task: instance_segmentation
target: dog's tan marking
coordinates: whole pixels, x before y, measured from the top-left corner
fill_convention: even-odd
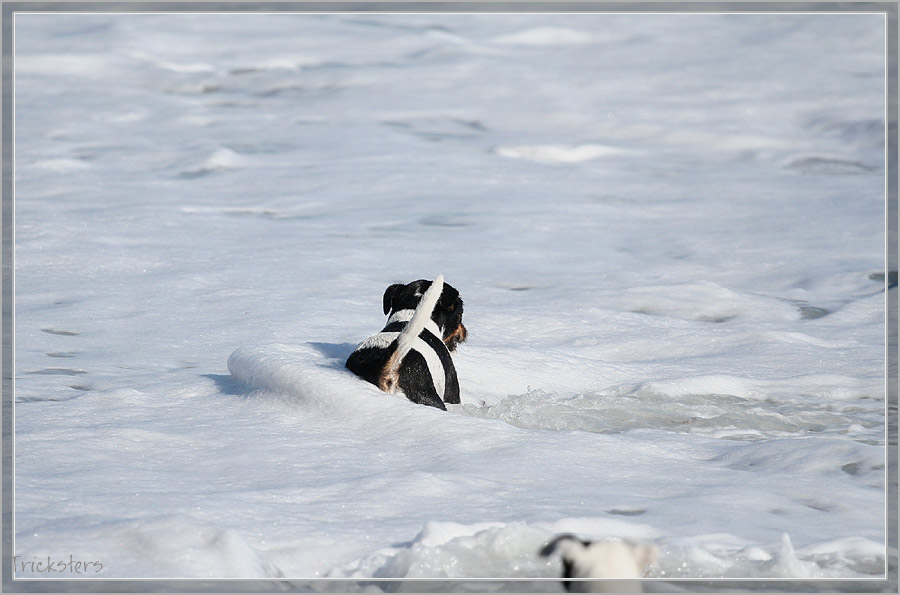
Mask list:
[[[461,324],[449,335],[443,339],[444,343],[449,347],[455,348],[455,344],[466,341],[467,337],[467,329]]]
[[[396,349],[386,363],[379,376],[377,385],[381,391],[393,394],[399,387],[399,364],[397,360],[400,352]]]

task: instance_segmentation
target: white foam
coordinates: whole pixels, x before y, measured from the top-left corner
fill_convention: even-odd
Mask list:
[[[53,172],[66,172],[84,170],[90,169],[91,165],[83,160],[64,158],[55,158],[36,162],[32,164],[32,167]]]
[[[498,44],[511,45],[540,46],[573,45],[589,44],[593,39],[592,35],[586,32],[570,28],[556,27],[537,27],[506,35],[496,37],[493,41]]]
[[[569,145],[555,145],[517,145],[501,146],[496,149],[497,154],[504,157],[516,158],[545,163],[576,163],[621,154],[624,150],[614,147],[595,144]]]
[[[213,152],[203,163],[203,168],[210,170],[221,170],[228,169],[240,166],[246,160],[241,156],[227,148],[222,147]]]
[[[274,344],[270,345],[240,348],[229,356],[227,364],[231,375],[250,389],[261,390],[288,396],[299,404],[314,407],[354,407],[355,391],[379,395],[383,394],[374,387],[358,379],[347,371],[322,361],[322,354],[309,345],[296,345]]]
[[[796,551],[788,534],[764,544],[750,544],[745,540],[729,534],[704,534],[670,541],[630,528],[625,521],[611,531],[601,530],[597,519],[573,519],[564,520],[552,526],[535,526],[523,524],[451,526],[443,524],[441,542],[428,542],[426,536],[432,528],[431,523],[409,543],[381,548],[330,573],[331,578],[360,578],[374,576],[385,578],[494,578],[498,576],[526,578],[562,576],[559,557],[541,558],[534,554],[561,532],[555,527],[563,527],[565,533],[574,531],[577,536],[599,542],[624,540],[644,544],[656,551],[642,578],[653,581],[693,576],[721,575],[735,577],[751,571],[764,572],[770,576],[789,579],[832,578],[832,572],[818,565],[835,552],[831,547],[850,554],[856,564],[864,564],[869,555],[883,564],[883,546],[864,540],[848,544],[823,543]],[[394,583],[402,589],[404,583]],[[635,534],[646,535],[636,539]]]

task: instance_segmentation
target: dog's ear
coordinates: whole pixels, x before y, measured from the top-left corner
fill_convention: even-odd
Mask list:
[[[383,306],[384,314],[387,315],[392,309],[393,305],[393,301],[398,292],[404,288],[404,285],[400,284],[393,284],[386,289],[383,298]]]
[[[443,291],[439,299],[438,305],[443,309],[449,309],[452,307],[459,297],[459,292],[451,286],[445,284]]]

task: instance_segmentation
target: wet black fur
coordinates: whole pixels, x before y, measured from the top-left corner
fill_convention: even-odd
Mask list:
[[[399,386],[410,401],[446,410],[445,403],[456,404],[460,403],[458,378],[450,353],[455,349],[458,343],[466,339],[466,330],[462,324],[463,302],[456,289],[446,283],[435,307],[431,317],[441,331],[443,342],[424,329],[419,335],[438,355],[445,373],[445,387],[443,401],[437,393],[424,357],[415,351],[410,351],[404,359],[399,369]],[[354,350],[345,364],[348,369],[365,380],[377,386],[380,374],[398,345],[395,339],[387,348],[370,347]],[[395,284],[388,287],[383,296],[383,314],[415,308],[432,281],[419,280],[408,284]],[[407,322],[396,322],[385,326],[382,332],[400,332]]]

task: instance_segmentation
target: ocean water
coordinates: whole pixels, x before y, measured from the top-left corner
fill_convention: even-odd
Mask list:
[[[646,14],[345,14],[18,14],[15,23],[15,571],[16,578],[191,579],[250,578],[368,590],[413,588],[391,579],[534,579],[537,590],[559,591],[560,561],[536,555],[557,533],[652,542],[660,552],[646,574],[663,591],[680,579],[869,580],[885,574],[885,309],[897,288],[885,269],[884,129],[884,25],[879,14]],[[454,356],[464,401],[445,413],[384,394],[346,372],[342,363],[358,342],[382,328],[381,296],[387,285],[440,274],[463,295],[469,337]],[[70,558],[101,563],[102,571],[40,573],[29,561]],[[413,583],[438,590],[449,583]]]

